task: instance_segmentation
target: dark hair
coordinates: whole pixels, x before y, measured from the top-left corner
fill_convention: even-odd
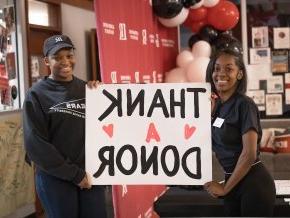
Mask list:
[[[227,46],[223,48],[219,48],[211,58],[211,59],[208,65],[206,73],[206,82],[209,82],[211,85],[212,92],[218,94],[213,81],[212,74],[214,71],[214,69],[216,61],[220,56],[225,54],[233,56],[235,60],[235,62],[238,67],[243,73],[243,77],[237,82],[239,83],[237,87],[236,92],[243,94],[245,94],[245,93],[247,89],[247,74],[245,65],[243,59],[241,47],[240,48],[231,46]]]

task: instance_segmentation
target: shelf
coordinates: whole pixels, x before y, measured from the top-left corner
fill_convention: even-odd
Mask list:
[[[30,30],[39,31],[43,31],[54,32],[59,33],[62,31],[60,30],[62,29],[49,26],[45,26],[32,24],[29,24],[29,26]]]

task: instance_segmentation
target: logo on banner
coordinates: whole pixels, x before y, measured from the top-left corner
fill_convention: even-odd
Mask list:
[[[122,40],[127,40],[126,28],[126,24],[124,23],[119,23],[119,39]]]
[[[155,39],[155,44],[158,49],[160,46],[159,36],[157,33]]]
[[[142,32],[142,43],[143,45],[147,45],[147,33],[146,29],[143,29]]]

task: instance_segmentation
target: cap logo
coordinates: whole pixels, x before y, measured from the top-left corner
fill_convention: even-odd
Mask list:
[[[64,40],[60,37],[56,37],[55,40],[55,42],[59,42]]]

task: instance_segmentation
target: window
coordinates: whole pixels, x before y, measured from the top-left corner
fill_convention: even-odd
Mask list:
[[[20,105],[19,88],[18,61],[17,43],[16,15],[15,1],[11,0],[8,0],[0,4],[0,94],[1,92],[0,112],[10,110],[19,109]]]

